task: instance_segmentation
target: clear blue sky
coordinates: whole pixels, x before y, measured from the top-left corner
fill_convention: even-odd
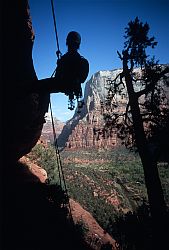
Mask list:
[[[81,34],[82,40],[80,50],[79,49],[80,54],[87,58],[90,64],[90,70],[87,80],[89,80],[94,73],[100,70],[109,70],[119,68],[121,67],[121,62],[116,53],[117,50],[122,51],[124,40],[124,30],[130,20],[134,20],[137,15],[143,23],[147,22],[150,26],[150,35],[155,37],[158,43],[157,47],[152,52],[161,63],[169,63],[169,0],[97,0],[54,0],[54,5],[59,39],[60,49],[63,55],[67,50],[65,43],[66,37],[69,31],[73,30],[77,31]],[[36,72],[39,79],[50,77],[54,70],[56,65],[56,44],[53,21],[52,17],[51,2],[50,0],[29,0],[30,8],[35,35],[35,39],[33,51],[33,59]],[[51,94],[51,98],[54,115],[60,120],[65,121],[69,119],[73,116],[74,112],[67,109],[68,97],[61,93],[59,94]]]

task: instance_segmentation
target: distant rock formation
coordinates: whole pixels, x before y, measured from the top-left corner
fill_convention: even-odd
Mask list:
[[[106,103],[108,100],[107,98],[108,94],[109,80],[113,80],[123,69],[114,69],[116,70],[104,71],[100,71],[94,74],[91,78],[86,84],[84,95],[84,100],[85,104],[81,110],[76,109],[75,113],[72,119],[67,122],[58,138],[58,143],[59,147],[71,150],[71,149],[82,148],[112,148],[117,146],[121,144],[120,140],[117,136],[117,129],[110,129],[105,125],[105,121],[104,116],[106,112]],[[122,95],[117,95],[113,102],[114,107],[111,112],[117,114],[125,112],[127,101],[127,94],[125,91]],[[168,98],[169,92],[168,87],[164,85],[165,93]],[[161,149],[163,145],[163,150],[169,146],[161,142],[160,147]],[[138,84],[135,88],[136,91],[142,87]],[[168,132],[164,131],[163,135],[168,137]],[[140,70],[138,67],[135,72],[139,74]],[[164,84],[163,79],[160,83]],[[168,65],[162,65],[165,67]],[[166,160],[168,158],[165,156]]]
[[[41,139],[46,143],[50,143],[51,145],[54,141],[53,129],[52,125],[52,121],[50,117],[49,113],[47,113],[45,118],[46,122],[45,122],[43,127],[42,132],[40,139]],[[55,117],[54,118],[54,125],[56,136],[57,137],[59,136],[62,131],[63,127],[64,127],[65,123],[59,120]]]
[[[100,71],[93,75],[91,78],[86,84],[84,95],[84,100],[85,104],[79,113],[78,108],[75,113],[72,119],[67,122],[58,138],[58,145],[67,149],[84,148],[92,148],[90,147],[99,148],[111,148],[118,145],[116,130],[112,131],[107,130],[103,129],[105,121],[104,122],[103,114],[104,108],[102,104],[105,100],[107,95],[107,90],[106,88],[108,79],[112,79],[122,70],[118,69],[119,70],[104,71]],[[121,100],[121,107],[125,107],[126,101]]]

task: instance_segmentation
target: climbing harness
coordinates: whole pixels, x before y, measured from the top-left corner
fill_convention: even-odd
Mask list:
[[[56,134],[54,122],[52,110],[51,100],[49,103],[51,117],[53,133],[54,141],[55,150],[57,162],[59,177],[59,181],[60,187],[64,190],[66,197],[68,201],[69,213],[70,219],[74,220],[73,219],[71,209],[68,193],[66,182],[63,170],[63,168],[60,155],[58,146]]]
[[[72,86],[69,88],[68,86],[68,89],[64,89],[63,92],[67,95],[69,99],[68,100],[68,109],[73,110],[74,110],[75,106],[75,101],[77,100],[78,113],[79,113],[81,108],[82,108],[84,104],[82,92],[81,85],[77,86],[75,83],[76,86]],[[56,19],[55,15],[54,8],[53,0],[51,0],[52,14],[53,18],[54,26],[56,41],[57,50],[56,52],[57,58],[57,62],[58,64],[62,56],[62,54],[59,47],[59,42],[57,28],[56,23]],[[56,68],[53,73],[51,77],[57,76],[56,75],[57,68]],[[84,61],[84,59],[82,56],[81,59],[82,60]],[[74,85],[73,83],[72,85]]]

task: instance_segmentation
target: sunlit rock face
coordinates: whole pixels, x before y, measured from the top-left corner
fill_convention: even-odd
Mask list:
[[[3,74],[2,79],[3,93],[2,97],[3,101],[3,114],[2,118],[3,124],[2,131],[3,129],[3,147],[5,160],[15,161],[26,153],[28,153],[35,144],[40,136],[44,121],[44,115],[48,108],[49,94],[28,93],[26,90],[28,85],[37,80],[37,78],[33,64],[32,55],[32,49],[35,36],[33,31],[29,7],[27,0],[17,0],[15,1],[4,1],[3,6],[3,42],[2,46],[3,58],[3,66],[2,70]]]
[[[43,127],[42,131],[41,138],[46,144],[53,144],[54,142],[54,136],[53,132],[52,119],[50,113],[47,113],[45,117],[46,122]],[[62,131],[62,130],[64,126],[66,124],[55,117],[53,119],[54,127],[56,135],[56,137],[58,137]]]
[[[79,113],[77,109],[72,119],[69,120],[64,127],[61,134],[58,139],[58,143],[60,147],[65,147],[66,149],[87,148],[110,148],[118,146],[121,142],[117,138],[117,130],[106,130],[104,126],[105,122],[104,117],[106,107],[105,104],[107,100],[108,92],[109,80],[113,80],[123,69],[115,69],[117,70],[101,71],[94,74],[91,78],[86,84],[84,95],[84,100],[85,104]],[[112,112],[123,113],[125,111],[128,98],[126,92],[124,92],[123,95],[117,95],[116,100],[112,101],[119,104],[113,108]],[[145,87],[138,81],[134,88],[136,92]],[[139,68],[134,71],[138,75],[142,74]],[[167,97],[169,92],[167,87],[164,85],[165,90]],[[144,96],[140,98],[140,101],[144,98]],[[169,65],[161,65],[165,67]],[[163,82],[161,79],[161,83],[163,86]]]
[[[72,119],[68,121],[64,127],[62,132],[58,138],[58,143],[60,147],[66,147],[66,149],[85,148],[107,148],[117,146],[118,143],[117,138],[116,131],[112,131],[110,136],[109,131],[102,133],[100,129],[102,129],[104,124],[103,112],[101,103],[105,101],[107,94],[106,88],[108,79],[113,79],[117,74],[121,72],[119,68],[118,70],[104,71],[100,71],[94,74],[91,78],[86,84],[84,95],[84,100],[85,104],[81,110],[80,108],[80,113],[76,110],[75,114]]]

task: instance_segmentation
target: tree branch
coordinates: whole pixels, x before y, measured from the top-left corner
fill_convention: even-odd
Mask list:
[[[136,92],[136,97],[138,98],[143,95],[146,94],[147,94],[152,90],[153,90],[155,83],[156,83],[163,77],[164,77],[165,74],[169,73],[169,67],[166,67],[162,72],[157,75],[159,76],[156,76],[156,79],[152,79],[154,80],[150,82],[145,89],[141,90],[138,92]]]

